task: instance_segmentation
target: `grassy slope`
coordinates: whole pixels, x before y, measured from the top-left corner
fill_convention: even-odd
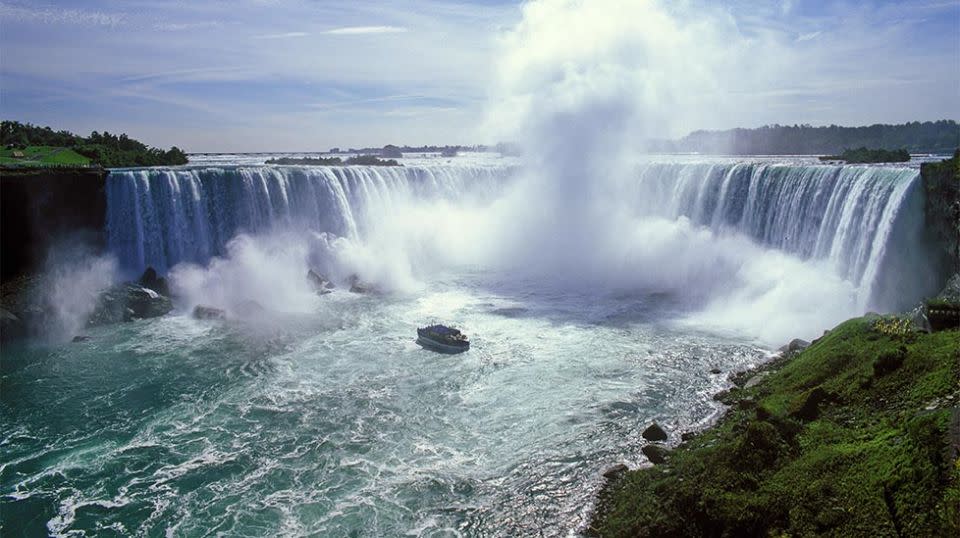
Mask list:
[[[949,423],[960,395],[960,330],[928,334],[897,334],[878,330],[875,320],[860,318],[846,322],[749,389],[734,390],[728,400],[735,405],[721,423],[674,451],[667,465],[631,472],[612,483],[602,495],[592,531],[603,536],[746,536],[754,535],[915,536],[957,536],[960,529],[960,469],[950,461],[947,446]],[[829,395],[816,419],[796,417],[809,395],[818,387]],[[874,364],[881,355],[895,363],[902,357],[902,366],[885,374],[874,373]]]
[[[29,146],[25,149],[21,150],[24,154],[24,158],[13,158],[14,150],[4,148],[0,149],[0,164],[16,164],[26,166],[79,165],[86,165],[90,164],[90,159],[81,155],[70,149],[60,147],[44,146]]]

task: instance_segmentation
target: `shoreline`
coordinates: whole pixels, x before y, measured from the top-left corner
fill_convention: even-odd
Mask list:
[[[874,384],[889,383],[899,375],[908,379],[903,391],[924,392],[927,398],[895,408],[890,429],[928,427],[932,440],[943,434],[943,446],[927,452],[949,454],[940,461],[941,488],[930,487],[928,495],[900,491],[906,487],[883,485],[881,497],[889,515],[890,530],[954,531],[960,528],[960,512],[950,513],[949,500],[960,495],[960,470],[956,469],[957,433],[942,423],[960,419],[960,387],[957,383],[960,356],[960,330],[948,330],[935,333],[916,333],[906,325],[892,325],[890,316],[870,315],[845,321],[803,350],[789,351],[758,366],[732,376],[733,387],[713,397],[726,405],[717,420],[701,430],[682,432],[680,443],[664,443],[666,462],[644,464],[635,469],[615,465],[601,471],[601,483],[585,520],[575,531],[588,536],[665,535],[703,534],[708,528],[717,533],[863,533],[870,518],[847,515],[853,526],[839,519],[809,527],[811,517],[800,516],[763,496],[770,481],[781,484],[772,498],[796,488],[809,488],[812,484],[842,482],[852,472],[846,468],[804,480],[802,475],[790,475],[798,460],[807,465],[808,452],[820,450],[834,458],[830,441],[817,438],[816,429],[831,429],[831,422],[839,416],[849,433],[868,437],[872,430],[856,421],[888,420],[889,409],[856,408],[876,397]],[[949,386],[929,389],[923,376],[903,374],[939,360],[941,377],[946,367]],[[902,514],[898,504],[936,506],[941,519]],[[859,499],[863,504],[844,507],[850,512],[867,511],[875,504],[876,490]],[[894,448],[887,454],[865,453],[879,465],[903,455]],[[834,383],[835,377],[857,370],[858,387]],[[846,353],[845,366],[835,373],[821,362],[835,362]],[[806,375],[814,375],[815,388],[788,380]],[[763,513],[760,523],[736,514],[736,510]],[[867,346],[859,355],[847,340],[863,339]],[[759,458],[753,465],[738,470],[742,461]],[[885,526],[878,518],[871,533]],[[752,485],[736,484],[746,475]],[[899,398],[897,391],[878,400]],[[855,438],[843,446],[858,446]],[[898,370],[888,377],[886,369]],[[792,482],[783,477],[801,477]],[[758,472],[767,465],[770,472]],[[794,438],[802,439],[791,447]]]

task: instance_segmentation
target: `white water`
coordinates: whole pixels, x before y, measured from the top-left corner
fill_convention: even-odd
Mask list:
[[[547,178],[533,182],[516,162],[488,158],[400,167],[307,167],[247,166],[113,171],[108,180],[108,245],[128,275],[135,276],[150,265],[164,273],[177,266],[174,282],[195,302],[230,303],[230,294],[244,288],[245,296],[284,311],[312,308],[299,299],[308,290],[299,276],[312,266],[341,281],[354,273],[386,290],[416,292],[438,272],[465,266],[507,271],[536,280],[597,289],[671,293],[686,301],[696,322],[773,342],[792,335],[811,337],[838,320],[872,309],[888,309],[914,297],[894,297],[873,290],[887,260],[915,255],[919,238],[905,225],[917,216],[900,214],[917,195],[917,169],[873,166],[847,167],[756,159],[643,160],[628,174],[584,178],[581,194],[552,196]],[[775,311],[782,323],[750,326]]]

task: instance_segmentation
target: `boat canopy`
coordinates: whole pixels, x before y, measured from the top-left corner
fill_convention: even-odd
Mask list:
[[[455,336],[460,334],[459,330],[442,325],[433,325],[425,328],[424,330],[440,335],[449,336]]]

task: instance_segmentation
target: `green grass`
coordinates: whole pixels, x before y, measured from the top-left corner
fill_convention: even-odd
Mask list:
[[[730,412],[719,424],[674,451],[667,465],[631,472],[612,482],[601,495],[592,533],[604,536],[955,536],[960,535],[960,470],[947,454],[948,424],[960,393],[960,331],[925,334],[897,332],[896,325],[877,318],[858,318],[844,323],[751,388],[732,391]],[[827,395],[816,418],[797,416],[807,397],[818,389]]]
[[[70,149],[60,147],[44,146],[29,146],[22,150],[16,150],[4,148],[0,149],[0,164],[28,166],[85,166],[90,164],[90,159],[81,155]],[[21,151],[25,157],[19,158],[13,157],[14,151]]]

